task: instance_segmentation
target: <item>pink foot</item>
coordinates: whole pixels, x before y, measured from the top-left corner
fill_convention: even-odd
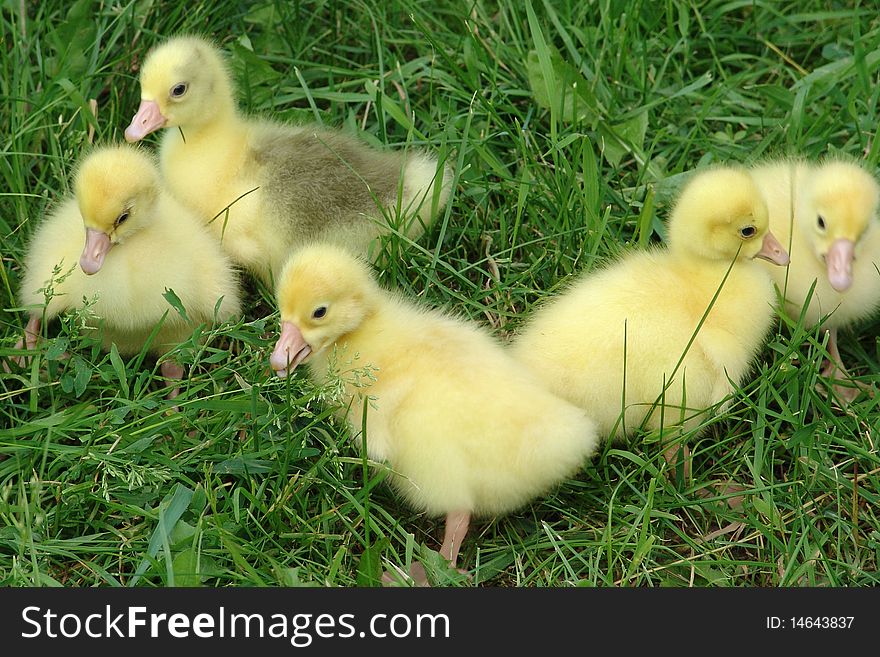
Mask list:
[[[413,586],[422,587],[428,587],[430,586],[424,566],[421,563],[415,562],[411,565],[409,572],[409,576],[413,582]],[[381,578],[383,587],[396,586],[406,581],[402,572],[398,571],[385,571]]]
[[[444,540],[439,553],[452,567],[456,567],[457,558],[462,541],[467,533],[469,527],[470,511],[447,512],[444,535]],[[414,562],[410,567],[410,576],[415,586],[430,586],[424,566],[420,563]],[[387,570],[382,577],[382,582],[384,586],[394,585],[400,582],[401,578],[400,574]],[[459,573],[467,575],[467,571],[457,569]]]
[[[678,442],[673,442],[664,449],[663,456],[670,468],[669,477],[675,478],[678,465],[682,463],[683,479],[685,484],[689,484],[691,479],[691,457],[688,445],[679,444]]]
[[[840,364],[830,360],[826,367],[820,372],[821,376],[832,382],[830,386],[825,385],[831,388],[837,398],[841,400],[844,404],[850,404],[864,391],[872,397],[875,395],[872,387],[861,382],[854,380],[844,367]]]
[[[837,345],[837,327],[828,329],[829,338],[828,343],[828,353],[830,357],[827,365],[821,370],[820,374],[832,382],[830,387],[839,400],[845,405],[852,403],[863,390],[873,397],[874,393],[872,387],[854,380],[845,367]]]
[[[29,351],[35,350],[40,339],[41,319],[39,316],[31,315],[27,324],[24,330],[24,337],[18,340],[13,348],[17,350],[25,349]],[[10,359],[21,368],[27,367],[31,357],[27,355],[16,356]],[[6,373],[10,373],[11,370],[7,362],[3,361],[3,368]]]
[[[183,366],[173,361],[166,361],[161,364],[160,369],[161,372],[164,377],[176,381],[181,381],[184,377],[185,371]],[[180,392],[180,386],[176,384],[166,397],[167,399],[172,400],[179,396]]]
[[[426,571],[422,563],[414,562],[410,567],[408,575],[411,580],[414,587],[431,587]],[[385,571],[382,576],[381,580],[384,587],[395,586],[399,586],[407,582],[406,577],[402,571]],[[454,569],[460,574],[470,577],[469,571],[459,568]]]

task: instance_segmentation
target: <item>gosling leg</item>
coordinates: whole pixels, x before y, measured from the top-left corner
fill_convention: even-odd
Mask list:
[[[40,336],[41,326],[41,317],[38,315],[31,315],[25,329],[24,345],[29,350],[33,350],[35,349]]]
[[[446,520],[444,540],[440,550],[440,554],[449,561],[451,566],[455,567],[458,555],[462,542],[468,531],[470,518],[470,512],[466,511],[448,512]]]
[[[670,467],[669,478],[675,480],[679,465],[682,469],[683,482],[689,485],[691,477],[691,457],[689,447],[676,440],[666,444],[663,453],[664,458]]]
[[[449,562],[451,566],[455,567],[458,555],[462,542],[468,531],[471,512],[463,511],[448,513],[446,517],[444,540],[439,552],[441,556]],[[429,586],[426,571],[421,563],[415,562],[410,567],[409,574],[415,586],[424,587]],[[394,573],[387,571],[382,576],[383,585],[388,586],[396,582],[397,578]]]
[[[16,349],[27,349],[29,352],[35,349],[39,340],[41,325],[41,317],[38,315],[31,315],[27,324],[24,330],[24,337],[18,340],[13,348]],[[14,357],[10,359],[20,367],[25,368],[30,357],[25,355]],[[5,359],[3,363],[3,368],[6,373],[10,373],[11,369]]]
[[[863,390],[870,391],[870,386],[854,380],[846,369],[839,352],[837,341],[837,327],[829,329],[828,352],[830,357],[828,365],[820,371],[822,376],[832,381],[846,381],[849,385],[839,385],[833,382],[831,387],[836,395],[846,404],[853,402]]]
[[[183,366],[173,361],[166,361],[161,364],[160,369],[163,376],[174,381],[181,381],[184,377],[185,371]],[[176,385],[169,393],[166,398],[170,400],[175,399],[180,393],[180,385]]]

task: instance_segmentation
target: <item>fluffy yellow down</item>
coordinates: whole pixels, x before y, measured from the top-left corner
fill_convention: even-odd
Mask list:
[[[854,161],[830,160],[818,165],[796,160],[763,163],[753,169],[754,178],[767,199],[771,229],[792,255],[788,269],[768,266],[768,271],[786,300],[786,312],[796,320],[809,297],[805,318],[806,325],[814,325],[824,317],[830,315],[822,324],[827,328],[843,327],[870,316],[880,307],[880,222],[877,215],[880,190],[876,178]],[[832,244],[841,239],[853,241],[855,245],[850,287],[842,292],[833,288],[829,280],[826,257]],[[810,289],[815,283],[811,298]]]
[[[391,482],[415,508],[437,515],[459,510],[492,515],[512,511],[576,471],[597,446],[595,426],[583,411],[554,396],[519,367],[490,336],[470,323],[418,306],[378,288],[366,265],[336,247],[324,245],[302,250],[285,266],[277,292],[282,321],[296,324],[313,353],[306,361],[314,378],[327,381],[330,370],[342,372],[349,409],[345,415],[354,432],[360,431],[364,407],[367,403],[367,449],[371,459],[387,462],[393,472]],[[373,367],[376,380],[355,385],[351,370]],[[321,319],[313,317],[320,306],[327,310]]]
[[[450,193],[451,171],[440,169],[435,156],[413,149],[408,152],[375,150],[354,136],[315,124],[298,126],[243,117],[236,110],[232,79],[219,50],[205,39],[189,36],[170,39],[150,52],[140,73],[142,106],[125,135],[132,142],[161,127],[167,127],[161,143],[161,170],[169,189],[215,231],[231,258],[268,282],[276,279],[281,267],[293,249],[309,241],[328,241],[344,247],[366,257],[377,237],[394,229],[416,240],[444,205]],[[435,201],[434,180],[442,183]],[[392,226],[382,215],[390,212]]]
[[[67,310],[83,306],[83,299],[94,299],[92,327],[102,327],[101,337],[106,348],[115,342],[121,354],[139,353],[159,319],[168,314],[150,350],[158,355],[190,336],[194,325],[214,320],[214,307],[220,299],[219,318],[224,319],[241,312],[236,276],[216,241],[203,225],[160,187],[157,169],[149,156],[130,146],[99,147],[80,162],[74,181],[76,197],[63,200],[38,227],[29,243],[19,300],[36,316],[41,315],[45,297],[42,291],[57,264],[68,277],[54,285],[55,294],[44,309],[48,320]],[[85,226],[108,233],[112,245],[99,272],[88,277],[78,265],[84,245]],[[191,321],[186,323],[162,296],[168,287],[181,299]],[[124,214],[128,214],[121,223],[116,222]]]
[[[746,375],[772,322],[773,289],[768,274],[751,259],[760,251],[767,229],[767,211],[746,170],[717,168],[698,174],[683,190],[669,221],[669,248],[632,252],[602,269],[582,275],[570,288],[538,309],[512,345],[512,355],[554,392],[584,409],[598,422],[600,436],[619,437],[644,425],[651,430],[680,424],[686,431],[698,425],[706,409],[721,401]]]

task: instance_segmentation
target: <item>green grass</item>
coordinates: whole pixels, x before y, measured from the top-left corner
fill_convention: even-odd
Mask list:
[[[56,2],[2,2],[0,68],[2,295],[0,357],[9,355],[26,319],[15,300],[26,241],[50,203],[68,192],[71,168],[90,143],[119,140],[138,103],[137,66],[150,46],[179,31],[207,34],[225,45],[239,82],[241,105],[250,112],[358,129],[375,144],[429,146],[456,165],[455,194],[435,227],[414,246],[390,238],[380,261],[382,283],[487,324],[506,339],[541,298],[611,255],[663,239],[667,205],[687,170],[713,161],[750,161],[768,154],[864,153],[873,167],[880,157],[875,131],[880,83],[880,22],[874,9],[827,1],[532,0],[531,8],[520,2],[390,0],[386,2],[274,2],[201,4]],[[399,563],[439,547],[440,523],[409,510],[364,464],[360,440],[329,417],[331,410],[301,376],[284,382],[269,375],[268,357],[277,323],[270,291],[250,286],[246,316],[176,349],[191,374],[173,413],[155,362],[142,356],[124,361],[100,351],[73,316],[54,324],[31,369],[0,375],[0,579],[3,585],[352,585],[371,581],[377,563]],[[670,480],[658,448],[639,437],[606,448],[575,477],[516,514],[475,524],[460,557],[471,581],[436,572],[439,581],[455,585],[540,586],[855,586],[880,584],[878,400],[863,396],[844,413],[816,390],[823,338],[816,328],[786,321],[775,329],[756,364],[755,375],[692,444],[693,482]],[[880,379],[876,320],[842,336],[842,352],[867,384]],[[747,488],[744,505],[732,510],[716,488],[727,481]],[[90,118],[88,100],[97,100],[97,119]]]

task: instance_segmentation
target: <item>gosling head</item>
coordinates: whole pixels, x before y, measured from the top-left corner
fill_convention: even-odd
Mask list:
[[[742,168],[716,167],[696,174],[683,188],[670,216],[669,223],[670,248],[679,251],[686,251],[703,258],[731,262],[734,258],[747,259],[762,258],[779,265],[786,265],[790,261],[787,252],[770,231],[767,206],[748,171]]]
[[[840,292],[846,291],[853,284],[853,264],[857,244],[869,226],[876,219],[880,200],[880,188],[875,177],[855,162],[840,160],[831,160],[819,166],[811,178],[797,211],[797,220],[803,234],[807,237],[817,259],[825,264],[829,282],[834,289]]]
[[[380,292],[367,264],[338,247],[327,245],[313,245],[297,251],[288,261],[282,270],[277,287],[277,297],[281,320],[281,333],[270,358],[271,366],[278,376],[284,377],[314,354],[319,354],[349,333],[357,329],[374,308]]]
[[[86,241],[80,260],[81,269],[88,275],[96,274],[101,268],[108,253],[114,245],[122,243],[141,228],[152,211],[159,193],[159,179],[155,165],[150,156],[136,148],[120,145],[98,148],[85,157],[78,167],[74,181],[74,188],[79,208],[86,231]]]
[[[130,142],[135,142],[164,127],[196,127],[206,124],[222,113],[234,109],[231,77],[217,48],[207,40],[194,36],[183,36],[171,39],[151,50],[143,63],[140,74],[141,102],[138,111],[125,131],[125,139]]]

